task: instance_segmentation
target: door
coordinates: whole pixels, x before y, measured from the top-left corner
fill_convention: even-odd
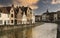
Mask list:
[[[4,25],[6,25],[6,21],[4,21]]]

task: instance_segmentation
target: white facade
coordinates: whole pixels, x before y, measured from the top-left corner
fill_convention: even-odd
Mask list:
[[[32,23],[35,23],[35,16],[32,12]]]
[[[22,19],[22,24],[27,24],[27,18],[24,12]]]
[[[42,15],[42,20],[45,21],[46,21],[46,14],[44,15]]]
[[[57,14],[54,14],[54,21],[57,21],[58,19]]]
[[[27,17],[24,12],[22,19],[22,24],[29,24],[27,21]],[[30,23],[35,23],[35,17],[32,13],[32,17],[31,20],[32,22]]]
[[[15,22],[14,21],[15,17],[14,19],[15,15],[14,14],[14,10],[13,6],[10,10],[10,14],[9,17],[10,21],[10,25],[14,25]]]
[[[8,10],[4,13],[2,12],[2,13],[0,13],[0,25],[4,25],[5,24],[8,25],[9,24],[9,25],[14,25],[14,24],[29,24],[31,22],[31,23],[35,23],[35,17],[34,14],[32,14],[32,10],[28,8],[27,8],[27,10],[24,11],[28,11],[26,12],[27,13],[27,15],[25,14],[25,12],[24,12],[24,14],[23,14],[23,10],[21,10],[22,7],[20,8],[19,9],[18,12],[17,11],[18,8],[16,9],[15,7],[12,6],[11,8],[9,9],[9,11]],[[9,13],[9,14],[8,14]],[[22,14],[23,14],[23,15]]]
[[[0,25],[2,25],[7,24],[5,25],[11,24],[9,22],[10,18],[9,20],[9,14],[4,13],[0,13]]]

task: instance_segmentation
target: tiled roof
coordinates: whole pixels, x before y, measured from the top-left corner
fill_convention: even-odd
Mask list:
[[[24,11],[27,16],[27,12],[28,8],[31,10],[33,10],[31,8],[27,7],[21,6],[23,7],[18,7],[14,8],[14,12],[17,14],[20,8],[23,13],[22,13],[23,15]],[[9,7],[0,7],[0,13],[10,13],[11,6]]]
[[[9,13],[11,8],[12,7],[0,7],[0,13]]]

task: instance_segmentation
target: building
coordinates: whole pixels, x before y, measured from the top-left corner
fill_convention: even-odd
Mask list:
[[[40,15],[35,15],[35,22],[41,22],[42,20],[42,16]]]
[[[31,20],[32,18],[32,23],[35,23],[35,17],[34,13],[32,13],[32,17]]]
[[[54,13],[54,18],[53,16],[55,22],[56,21],[58,20],[58,14],[56,13]]]
[[[27,18],[25,14],[25,12],[22,17],[22,24],[27,24]]]
[[[0,25],[4,25],[5,24],[9,25],[10,23],[9,24],[10,19],[9,18],[9,14],[4,13],[0,13]]]
[[[7,25],[5,24],[9,25],[10,24],[9,20],[10,21],[9,17],[9,13],[10,7],[5,8],[7,7],[0,7],[0,25],[5,25],[3,24]],[[7,12],[7,10],[8,10],[8,11]]]
[[[51,12],[49,18],[49,20],[53,22],[57,21],[57,12]]]
[[[58,11],[56,12],[57,16],[57,21],[60,21],[60,11]]]
[[[32,9],[29,7],[23,7],[25,6],[19,7],[18,6],[16,7],[15,8],[13,4],[11,7],[0,7],[0,15],[1,13],[0,17],[1,15],[0,20],[1,20],[4,21],[3,24],[7,24],[5,25],[9,24],[11,25],[22,24],[26,24],[35,23],[35,16],[32,12]],[[0,22],[1,26],[2,25],[1,21]],[[3,20],[3,18],[4,18],[4,19]]]
[[[42,21],[49,21],[49,14],[50,14],[48,10],[46,12],[42,14]]]
[[[19,7],[19,10],[17,14],[17,24],[30,24],[30,23],[35,23],[34,19],[35,20],[34,16],[35,17],[34,14],[32,13],[32,9],[28,7],[24,7],[23,5],[22,7]],[[20,17],[20,18],[19,18]],[[32,18],[33,17],[33,18]]]
[[[53,22],[60,21],[60,11],[54,12],[48,12],[48,11],[42,14],[42,21],[46,21]]]

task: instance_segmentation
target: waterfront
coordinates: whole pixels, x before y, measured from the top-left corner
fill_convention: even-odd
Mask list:
[[[41,25],[33,28],[33,34],[34,38],[56,38],[57,36],[57,24],[53,23],[45,23]]]
[[[26,27],[26,25],[22,27],[23,28],[19,28],[19,25],[17,29],[14,29],[10,30],[12,29],[8,30],[4,30],[4,32],[1,28],[0,33],[0,38],[56,38],[57,36],[57,24],[53,23],[37,23],[34,25],[27,25],[29,27]],[[11,25],[11,27],[12,27],[12,26]]]

